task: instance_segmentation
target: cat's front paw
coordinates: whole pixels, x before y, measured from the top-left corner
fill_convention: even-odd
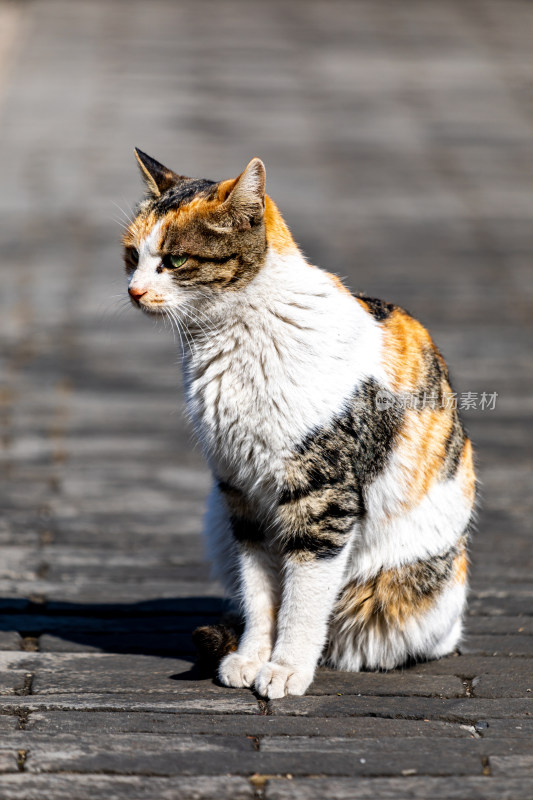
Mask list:
[[[270,699],[278,699],[288,695],[303,695],[311,683],[313,678],[314,671],[290,666],[277,664],[273,662],[266,662],[262,667],[255,681],[255,689],[261,696]]]
[[[229,687],[252,687],[258,674],[258,673],[269,654],[266,654],[262,660],[260,657],[251,658],[240,655],[237,651],[226,656],[221,662],[218,671],[218,677],[222,684]]]

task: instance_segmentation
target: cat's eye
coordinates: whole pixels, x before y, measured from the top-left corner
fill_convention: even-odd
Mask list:
[[[163,266],[167,269],[177,269],[184,265],[188,259],[188,256],[183,254],[181,255],[174,255],[168,254],[163,257],[162,262]]]
[[[134,266],[137,266],[139,262],[139,251],[135,248],[128,248],[126,256],[130,264]]]

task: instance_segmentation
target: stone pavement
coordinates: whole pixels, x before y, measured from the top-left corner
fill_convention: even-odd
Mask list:
[[[0,800],[254,798],[272,800],[340,798],[529,799],[533,796],[531,471],[533,415],[532,335],[533,171],[532,123],[533,5],[527,0],[354,1],[136,0],[0,2],[0,213],[3,461],[0,581]],[[218,617],[221,597],[203,561],[200,529],[209,476],[183,416],[178,351],[170,333],[123,305],[124,285],[116,219],[138,197],[140,186],[132,154],[134,144],[185,173],[217,178],[236,175],[253,155],[264,157],[270,190],[309,257],[346,277],[350,287],[403,304],[429,326],[449,361],[458,393],[477,393],[478,408],[464,412],[476,448],[483,493],[478,528],[472,546],[472,584],[467,635],[461,655],[387,674],[320,673],[307,697],[266,703],[249,691],[227,690],[193,673],[190,633],[198,623]],[[498,393],[495,410],[479,409],[481,393]]]

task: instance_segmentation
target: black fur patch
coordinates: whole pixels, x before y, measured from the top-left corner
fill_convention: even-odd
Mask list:
[[[458,414],[457,410],[453,410],[452,426],[445,445],[445,459],[443,472],[446,478],[452,479],[457,471],[460,461],[461,456],[466,440],[466,436]]]
[[[425,372],[423,389],[419,393],[420,408],[425,404],[431,405],[436,402],[436,408],[444,408],[447,401],[451,399],[451,390],[449,373],[444,360],[437,348],[428,346],[424,351]],[[451,416],[452,426],[445,445],[445,458],[443,473],[445,477],[451,478],[456,474],[466,437],[458,412],[456,408],[449,408],[448,412]]]
[[[224,498],[229,511],[231,528],[234,537],[240,544],[259,544],[264,540],[265,536],[264,528],[259,521],[254,518],[254,513],[249,507],[243,492],[224,481],[218,480],[218,487]]]
[[[332,421],[327,427],[312,433],[302,442],[288,468],[287,484],[280,496],[278,514],[281,529],[280,540],[285,553],[306,552],[321,557],[330,557],[339,553],[346,543],[355,523],[365,512],[365,488],[383,469],[392,450],[394,438],[401,424],[402,410],[398,407],[379,409],[377,399],[380,386],[373,380],[368,380],[353,396],[344,413]]]
[[[420,596],[429,596],[438,593],[448,581],[452,573],[454,560],[460,551],[459,545],[455,545],[446,552],[429,558],[425,560],[421,560],[403,569],[402,576],[402,581],[411,588],[412,592]]]
[[[445,398],[446,393],[450,391],[449,384],[449,377],[446,365],[439,351],[433,345],[426,345],[423,350],[424,368],[424,374],[422,380],[422,384],[419,391],[421,403],[424,403],[424,392],[426,396],[425,402],[434,404],[435,409],[441,407]],[[430,397],[434,399],[429,400]]]
[[[265,538],[263,529],[261,525],[254,521],[247,519],[231,516],[230,519],[232,531],[233,535],[237,541],[241,543],[256,544],[262,542]]]
[[[162,216],[171,210],[175,209],[189,202],[197,195],[210,196],[214,187],[218,185],[216,182],[205,179],[183,179],[175,184],[158,198],[153,201],[151,207],[155,213]]]
[[[229,619],[217,624],[199,627],[192,634],[193,642],[197,652],[197,660],[196,664],[201,674],[210,675],[214,674],[221,660],[228,654],[237,650],[239,637],[242,633],[242,623],[237,620]]]
[[[372,316],[378,321],[384,321],[397,307],[393,304],[384,301],[378,298],[371,298],[362,293],[356,293],[355,296],[365,302],[369,309]]]

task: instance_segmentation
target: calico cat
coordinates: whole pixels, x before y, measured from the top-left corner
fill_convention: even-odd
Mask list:
[[[265,193],[265,165],[255,157],[238,178],[216,182],[179,176],[139,150],[135,150],[147,191],[123,240],[131,301],[147,314],[166,315],[180,326],[183,339],[183,369],[188,409],[214,477],[206,520],[208,546],[215,573],[231,596],[241,601],[245,627],[236,649],[229,636],[218,671],[222,684],[235,687],[251,686],[267,698],[305,694],[319,661],[341,670],[390,669],[414,659],[434,659],[452,652],[460,639],[467,580],[467,534],[476,496],[472,448],[453,405],[446,365],[425,328],[400,307],[348,291],[337,277],[307,263],[273,201]]]

